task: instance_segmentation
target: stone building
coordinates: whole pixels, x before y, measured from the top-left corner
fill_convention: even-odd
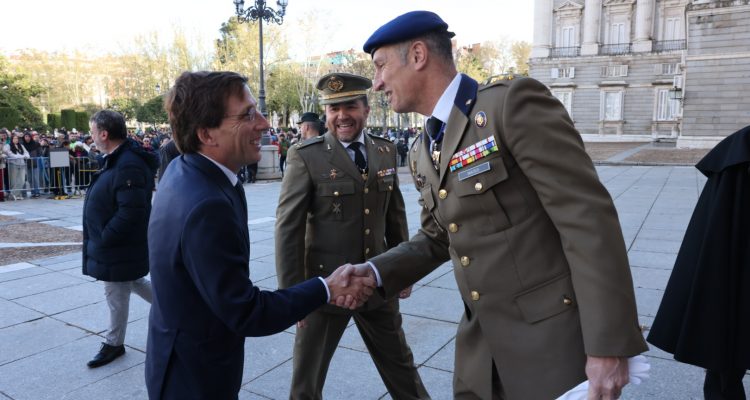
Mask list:
[[[568,110],[585,140],[618,141],[666,140],[676,142],[679,147],[709,147],[736,130],[750,124],[750,96],[743,94],[750,86],[750,0],[717,1],[709,0],[535,0],[534,42],[530,62],[530,75],[547,85]]]

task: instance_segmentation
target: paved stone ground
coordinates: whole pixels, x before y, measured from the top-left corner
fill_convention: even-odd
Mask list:
[[[80,274],[80,252],[22,263],[0,266],[0,400],[87,399],[143,399],[147,398],[143,381],[148,305],[134,295],[131,304],[126,355],[107,366],[91,370],[84,363],[98,351],[109,313],[103,299],[103,285]],[[657,309],[691,213],[705,179],[691,167],[601,166],[597,171],[615,200],[630,257],[641,324],[649,326]],[[462,308],[450,265],[443,265],[418,283],[411,298],[402,302],[405,330],[425,385],[434,399],[451,399],[454,339]],[[248,339],[241,399],[282,399],[287,397],[291,368],[293,333],[292,329],[270,337]],[[390,399],[355,328],[349,327],[333,359],[324,393],[325,399]],[[246,185],[251,233],[251,279],[263,289],[276,289],[273,237],[275,206],[281,184],[273,182]],[[628,386],[624,392],[623,399],[701,399],[702,369],[674,362],[669,354],[653,349],[646,354],[652,365],[651,379],[639,386]],[[59,201],[41,200],[0,203],[0,212],[19,212],[14,218],[29,219],[44,218],[44,224],[80,229],[82,199]],[[410,230],[415,233],[419,223],[418,194],[402,173]],[[750,378],[745,378],[745,385],[750,391]]]

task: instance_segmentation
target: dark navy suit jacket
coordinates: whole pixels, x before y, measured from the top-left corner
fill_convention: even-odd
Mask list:
[[[153,301],[150,315],[146,364],[146,382],[150,399],[236,399],[240,389],[243,367],[245,337],[270,335],[284,330],[327,301],[325,285],[317,277],[287,289],[272,292],[259,290],[249,279],[249,244],[246,202],[219,168],[200,154],[187,154],[173,160],[159,184],[154,200],[148,232]]]

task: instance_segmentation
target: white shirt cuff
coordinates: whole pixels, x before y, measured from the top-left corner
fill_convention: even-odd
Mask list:
[[[327,299],[326,303],[330,303],[331,297],[330,291],[324,278],[320,277],[318,277],[323,284],[326,290],[327,294]]]
[[[367,262],[367,263],[371,268],[373,270],[376,277],[377,285],[377,287],[382,287],[382,281],[378,270],[372,262],[368,261]]]

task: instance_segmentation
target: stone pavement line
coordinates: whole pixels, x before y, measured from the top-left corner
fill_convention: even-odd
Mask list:
[[[610,157],[605,160],[607,162],[621,162],[632,155],[637,153],[643,149],[651,147],[651,143],[648,143],[643,145],[626,150],[616,154]]]

